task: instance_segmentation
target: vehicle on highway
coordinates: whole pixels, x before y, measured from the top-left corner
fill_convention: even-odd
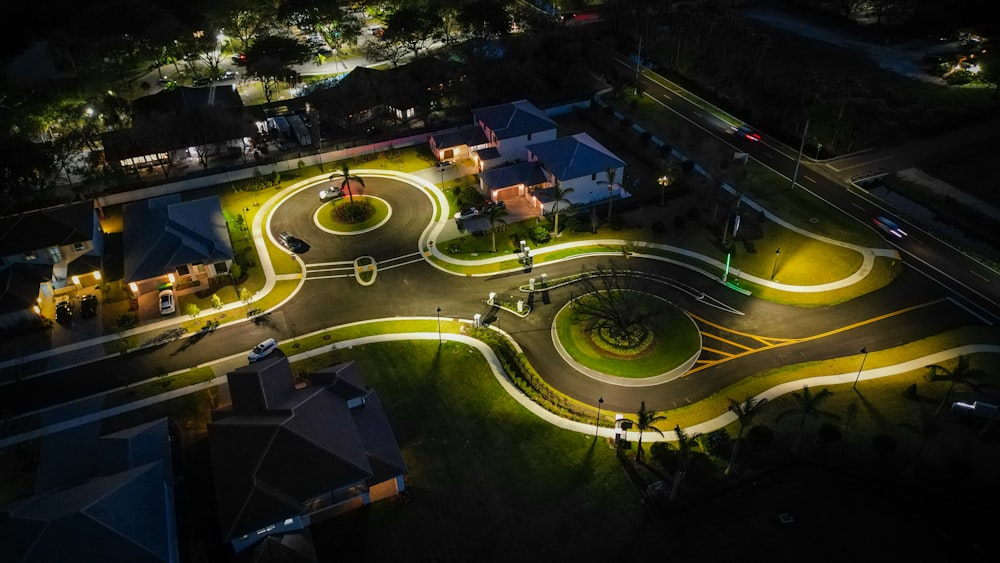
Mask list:
[[[455,213],[454,218],[457,221],[462,221],[466,220],[471,219],[478,216],[480,211],[475,207],[469,207],[459,211]]]
[[[248,362],[253,363],[265,358],[276,350],[277,350],[277,341],[273,338],[269,338],[255,346],[250,352],[248,356]]]
[[[81,297],[80,304],[80,313],[82,318],[89,318],[96,315],[98,300],[96,295],[92,294],[88,294]]]
[[[323,189],[319,192],[319,196],[320,200],[324,202],[331,201],[342,198],[345,195],[342,188],[338,186],[334,186]]]
[[[174,293],[172,289],[166,289],[159,292],[160,313],[163,315],[173,314],[176,310]]]
[[[742,126],[735,129],[735,133],[739,136],[755,142],[760,142],[762,139],[760,134],[752,129],[746,126]]]
[[[56,304],[55,311],[55,318],[58,323],[63,324],[67,324],[71,322],[73,314],[72,310],[72,306],[69,301],[61,301]]]
[[[907,237],[907,233],[891,220],[883,216],[879,216],[872,220],[874,224],[880,229],[901,239]]]
[[[450,161],[441,161],[443,162],[438,162],[435,166],[436,169],[440,171],[446,170],[454,167],[454,162]]]
[[[295,253],[303,252],[306,248],[305,242],[287,232],[279,232],[278,238],[281,244],[291,251]]]

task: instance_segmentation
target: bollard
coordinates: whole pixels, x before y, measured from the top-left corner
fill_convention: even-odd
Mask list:
[[[488,304],[493,305],[494,306],[496,293],[494,292],[490,292],[488,300]]]
[[[516,309],[518,314],[523,313],[524,308],[524,304],[523,300],[518,300],[516,304]]]
[[[474,327],[476,328],[480,328],[481,326],[481,314],[477,313],[474,316]]]
[[[530,278],[529,281],[529,290],[533,291],[535,288],[535,278]]]

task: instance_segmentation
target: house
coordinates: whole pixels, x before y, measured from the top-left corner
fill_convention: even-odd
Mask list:
[[[180,193],[127,204],[123,207],[124,269],[123,281],[131,285],[133,292],[144,293],[164,283],[174,283],[184,286],[208,285],[210,278],[229,274],[234,255],[218,195],[190,201],[183,201]]]
[[[481,128],[489,141],[489,149],[478,154],[478,162],[480,170],[500,165],[506,162],[525,160],[525,148],[528,144],[546,141],[555,139],[557,134],[555,122],[527,100],[523,100],[478,109],[473,112],[473,123]]]
[[[97,423],[42,437],[39,447],[34,489],[29,496],[0,507],[0,549],[5,561],[28,563],[67,563],[99,561],[109,563],[170,563],[180,561],[173,493],[172,461],[167,419],[161,419],[100,437]]]
[[[309,104],[319,109],[323,115],[327,115],[341,128],[348,129],[355,125],[383,120],[399,123],[406,123],[427,113],[431,104],[432,78],[421,70],[427,66],[423,63],[406,65],[385,70],[377,70],[361,66],[356,67],[342,77],[334,87],[309,95]]]
[[[574,135],[526,146],[529,162],[540,164],[549,182],[549,188],[536,190],[533,197],[544,213],[551,212],[555,202],[552,196],[553,188],[558,180],[561,190],[573,190],[564,197],[570,204],[585,205],[613,198],[629,197],[629,193],[623,189],[619,182],[623,177],[625,163],[586,133]]]
[[[468,157],[474,158],[480,171],[507,163],[522,161],[526,158],[524,148],[527,144],[556,138],[556,123],[543,112],[526,100],[513,102],[478,109],[473,111],[473,125],[448,132],[432,135],[429,140],[431,150],[441,161],[450,161]]]
[[[238,554],[272,535],[293,536],[308,528],[312,523],[403,492],[406,467],[377,393],[367,387],[354,362],[341,364],[311,374],[309,385],[296,386],[287,358],[276,353],[269,358],[237,369],[227,374],[232,406],[213,411],[213,420],[207,428],[222,536]]]
[[[177,87],[139,98],[132,102],[132,128],[124,130],[102,133],[105,161],[116,165],[128,172],[134,172],[160,166],[167,175],[173,162],[184,159],[195,159],[205,165],[210,157],[244,154],[255,131],[252,121],[244,112],[244,107],[234,84],[205,87]]]
[[[86,201],[0,218],[0,328],[9,328],[27,320],[36,319],[41,312],[40,304],[44,301],[50,302],[57,295],[97,285],[102,278],[103,232],[92,201]]]

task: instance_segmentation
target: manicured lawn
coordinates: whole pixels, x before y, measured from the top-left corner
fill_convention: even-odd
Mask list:
[[[389,211],[387,203],[379,198],[364,196],[354,196],[355,203],[368,202],[374,210],[373,215],[364,221],[357,223],[345,223],[336,218],[337,209],[350,204],[350,198],[346,197],[323,205],[317,215],[320,225],[328,229],[337,231],[350,232],[362,231],[378,224],[385,219]]]
[[[509,561],[529,559],[576,560],[614,559],[621,549],[606,536],[610,523],[617,529],[633,529],[643,521],[643,509],[607,442],[556,428],[538,420],[508,396],[489,373],[481,356],[467,347],[446,343],[439,352],[437,342],[409,342],[366,346],[334,354],[334,361],[356,360],[368,383],[382,398],[408,466],[407,486],[413,494],[409,505],[387,502],[312,526],[320,557],[341,552],[345,544],[368,561]]]

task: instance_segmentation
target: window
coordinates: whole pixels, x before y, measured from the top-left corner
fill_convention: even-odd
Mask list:
[[[214,264],[214,268],[217,276],[218,275],[224,274],[228,272],[228,267],[226,262],[221,262]]]
[[[83,251],[85,248],[85,244],[82,242],[78,242],[73,245],[74,250],[77,251]]]
[[[532,135],[529,131],[529,133],[527,133],[527,141],[531,141],[532,139]]]
[[[179,276],[184,276],[189,275],[189,269],[187,265],[182,265],[178,267],[177,267],[176,271]]]
[[[597,173],[595,172],[596,173],[592,173],[592,181],[596,181]]]

